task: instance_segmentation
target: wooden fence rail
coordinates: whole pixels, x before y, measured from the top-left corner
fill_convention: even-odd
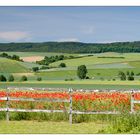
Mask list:
[[[69,93],[70,97],[69,99],[53,99],[49,98],[51,99],[31,98],[21,98],[9,97],[10,93],[10,90],[22,90],[20,89],[24,90],[25,89],[23,88],[15,88],[11,87],[13,88],[8,88],[7,94],[6,95],[8,96],[4,97],[0,97],[0,100],[6,101],[6,107],[4,108],[0,108],[0,111],[6,111],[6,120],[9,121],[10,114],[8,113],[13,112],[36,112],[53,113],[65,113],[65,112],[69,113],[69,123],[72,124],[72,114],[122,114],[118,111],[90,111],[92,112],[87,111],[83,111],[73,110],[72,107],[72,92],[74,91],[73,89],[69,89],[67,92]],[[65,102],[69,103],[69,109],[65,110],[54,110],[38,109],[25,109],[15,108],[11,108],[9,107],[10,101],[21,101],[38,102]],[[134,104],[139,103],[140,103],[140,101],[134,100],[134,93],[132,90],[131,95],[131,108],[130,113],[134,113],[135,112],[134,109]],[[58,89],[44,88],[43,89],[45,90],[54,91],[58,91]],[[43,88],[25,88],[26,90],[29,89],[27,90],[32,90],[36,89],[39,90],[43,90],[41,89]],[[66,91],[64,88],[62,91]],[[60,89],[59,90],[60,92]]]

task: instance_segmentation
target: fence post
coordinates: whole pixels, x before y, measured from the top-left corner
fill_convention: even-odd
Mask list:
[[[69,116],[69,123],[72,124],[72,94],[71,96],[72,89],[69,89],[70,101]]]
[[[133,93],[134,93],[132,89],[131,96],[131,113],[135,112],[134,111],[134,98],[133,95],[134,97]]]
[[[7,96],[6,107],[7,108],[6,115],[6,120],[9,121],[9,90],[7,90],[7,94],[6,92]]]

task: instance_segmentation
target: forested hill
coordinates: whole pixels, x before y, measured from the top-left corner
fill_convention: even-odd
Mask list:
[[[72,42],[53,42],[35,43],[0,43],[0,51],[23,51],[44,52],[56,52],[73,53],[93,53],[110,52],[118,52],[122,53],[127,52],[140,52],[140,41],[135,41],[137,42],[124,42],[106,43],[103,44],[99,43],[90,43]]]

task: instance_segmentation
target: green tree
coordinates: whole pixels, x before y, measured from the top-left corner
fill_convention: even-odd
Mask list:
[[[8,78],[9,83],[10,82],[14,81],[14,76],[12,75],[11,74]]]
[[[27,81],[28,80],[26,76],[25,75],[21,77],[21,81]]]
[[[129,71],[128,72],[127,70],[126,75],[129,76]]]
[[[36,72],[40,69],[38,67],[34,67],[32,68],[33,72]]]
[[[64,63],[60,63],[59,67],[66,67],[66,64]]]
[[[131,76],[134,76],[134,72],[132,70],[131,72]]]
[[[7,80],[5,76],[4,75],[0,75],[0,81],[2,82],[6,82]]]
[[[79,66],[78,67],[77,72],[77,76],[81,79],[85,79],[86,77],[87,71],[88,73],[86,66],[85,65],[81,65]]]
[[[124,81],[125,79],[126,81],[126,76],[124,72],[120,71],[118,75],[120,78],[120,80]]]
[[[129,81],[133,81],[134,80],[134,76],[129,75],[128,78]]]

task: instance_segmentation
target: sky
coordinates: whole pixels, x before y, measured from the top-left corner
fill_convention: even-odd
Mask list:
[[[59,41],[57,42],[66,41],[75,41],[89,43],[105,43],[125,41],[140,41],[140,7],[0,7],[0,43],[15,42],[38,42]]]

